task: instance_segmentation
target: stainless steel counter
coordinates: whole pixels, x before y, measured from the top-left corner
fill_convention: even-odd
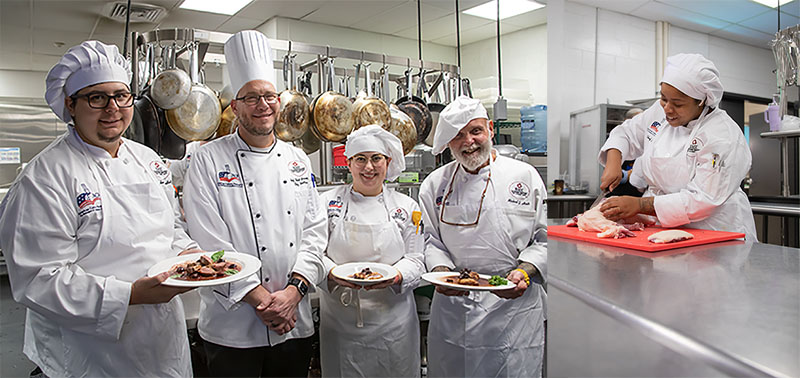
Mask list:
[[[735,241],[654,253],[625,254],[618,248],[553,237],[548,240],[548,372],[550,376],[800,376],[800,249]]]

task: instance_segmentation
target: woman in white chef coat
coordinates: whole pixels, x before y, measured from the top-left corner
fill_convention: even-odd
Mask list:
[[[320,331],[322,375],[328,377],[401,377],[418,377],[420,373],[419,340],[419,325],[413,293],[424,269],[422,229],[412,221],[415,213],[419,214],[418,204],[408,196],[387,188],[384,184],[385,179],[394,180],[406,166],[400,140],[376,124],[360,128],[348,136],[345,152],[354,183],[321,194],[328,210],[329,242],[323,261],[328,272],[328,283],[322,285]],[[335,266],[349,262],[377,262],[391,265],[399,271],[393,280],[361,288],[335,277],[330,272]],[[363,316],[363,326],[359,325],[358,316]]]
[[[606,166],[601,179],[601,188],[614,189],[621,179],[620,164],[622,160],[637,159],[630,177],[630,183],[646,193],[642,198],[626,196],[609,198],[601,207],[604,216],[612,220],[627,218],[637,214],[656,216],[661,226],[670,228],[681,226],[692,228],[738,232],[744,233],[747,240],[757,241],[752,211],[747,196],[739,187],[750,168],[752,157],[741,130],[726,112],[718,107],[723,93],[718,71],[713,63],[699,54],[679,54],[668,58],[661,85],[661,101],[613,130],[600,152],[599,161]]]
[[[67,130],[33,159],[19,175],[0,206],[0,245],[6,258],[13,297],[18,302],[27,307],[24,352],[48,376],[138,376],[185,377],[193,375],[182,303],[175,295],[188,289],[160,286],[169,273],[146,278],[147,270],[157,262],[194,248],[197,244],[188,238],[180,216],[170,173],[157,154],[145,146],[121,137],[133,118],[133,99],[128,85],[131,75],[127,63],[116,47],[96,41],[87,41],[70,49],[47,74],[45,98],[56,115],[69,124]]]

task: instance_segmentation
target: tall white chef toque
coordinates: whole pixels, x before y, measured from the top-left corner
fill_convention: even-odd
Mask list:
[[[347,138],[344,154],[348,159],[359,153],[368,152],[378,152],[392,159],[387,168],[386,180],[392,181],[398,177],[405,168],[405,160],[401,141],[393,134],[383,129],[380,125],[375,124],[362,127],[352,132]]]
[[[273,53],[267,38],[263,33],[253,30],[244,30],[236,33],[227,40],[224,46],[224,52],[226,60],[226,65],[234,94],[238,97],[238,91],[247,83],[254,80],[264,80],[274,84],[275,78],[275,73],[273,67]]]
[[[716,107],[721,100],[723,92],[723,87],[719,78],[719,72],[713,63],[700,54],[678,54],[667,58],[666,67],[663,74],[662,83],[666,83],[674,87],[683,93],[695,99],[704,101],[706,106]]]
[[[435,132],[432,151],[434,155],[441,153],[462,128],[474,119],[483,118],[488,120],[488,113],[479,100],[470,98],[465,96],[460,96],[445,107],[440,114]]]
[[[65,98],[73,95],[83,88],[93,85],[108,82],[121,82],[129,86],[131,78],[130,64],[119,52],[118,47],[93,40],[84,42],[69,49],[61,59],[51,68],[46,77],[46,87],[45,98],[52,111],[63,121],[67,123],[71,122],[72,118],[65,104]]]

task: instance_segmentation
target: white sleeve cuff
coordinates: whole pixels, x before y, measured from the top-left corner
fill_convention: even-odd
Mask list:
[[[104,288],[100,314],[97,325],[97,331],[99,335],[115,339],[119,339],[122,327],[126,316],[132,289],[132,283],[118,280],[112,276],[106,278]]]
[[[683,200],[683,193],[673,193],[671,194],[663,195],[654,197],[654,208],[658,219],[662,227],[675,227],[690,223],[690,221]]]

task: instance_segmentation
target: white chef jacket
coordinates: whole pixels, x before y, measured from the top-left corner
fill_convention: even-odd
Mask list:
[[[667,123],[663,107],[657,102],[645,111],[612,130],[599,155],[600,164],[605,164],[608,149],[615,148],[621,151],[623,160],[637,160],[631,173],[630,183],[641,190],[648,189],[644,196],[655,196],[654,205],[659,223],[664,227],[676,227],[685,225],[690,228],[717,230],[746,233],[746,240],[757,241],[754,219],[748,198],[739,186],[751,167],[752,157],[741,130],[724,110],[706,108],[700,118],[689,122],[686,126],[672,127]]]
[[[185,156],[181,159],[167,159],[166,161],[171,172],[174,186],[178,187],[182,187],[184,183],[184,179],[193,153],[206,142],[204,141],[194,141],[186,144]]]
[[[192,371],[181,301],[176,296],[169,303],[149,305],[128,305],[132,282],[144,276],[152,265],[196,245],[186,234],[180,215],[170,174],[162,160],[151,149],[123,137],[117,158],[112,158],[106,150],[84,143],[71,124],[67,131],[36,156],[19,175],[0,207],[0,245],[6,258],[14,299],[27,307],[24,353],[49,376],[190,376]]]
[[[498,155],[495,160],[475,174],[466,173],[459,163],[452,162],[432,172],[422,183],[419,196],[426,239],[425,257],[428,270],[441,265],[456,270],[466,268],[484,274],[504,276],[524,261],[533,264],[540,273],[531,278],[531,284],[523,296],[512,300],[501,299],[487,292],[472,292],[468,297],[449,297],[436,293],[432,304],[429,334],[429,376],[530,376],[540,374],[544,343],[543,328],[545,295],[542,284],[547,273],[546,220],[546,189],[537,171],[531,165]],[[485,194],[478,226],[450,226],[440,222],[440,214],[445,204],[445,219],[452,222],[458,206],[471,206],[477,209],[484,188]],[[457,223],[469,223],[477,219],[477,210],[462,217]]]
[[[264,149],[250,148],[236,132],[205,144],[193,154],[185,182],[184,199],[184,210],[190,233],[204,250],[224,250],[250,254],[262,260],[262,267],[256,274],[234,283],[201,289],[201,306],[197,329],[203,338],[214,343],[237,348],[273,346],[289,339],[307,337],[314,333],[309,297],[303,298],[298,306],[296,327],[282,336],[268,329],[257,315],[253,307],[242,300],[246,294],[260,284],[272,293],[284,289],[292,273],[298,273],[310,282],[310,289],[326,277],[322,262],[322,254],[327,242],[326,218],[323,205],[313,182],[310,160],[301,150],[277,139],[271,147]]]
[[[327,272],[341,264],[352,262],[376,262],[392,265],[403,275],[402,283],[378,290],[359,290],[357,294],[348,288],[336,287],[330,293],[326,281],[321,284],[320,339],[322,374],[326,377],[364,376],[368,377],[391,376],[411,377],[420,375],[419,340],[419,325],[413,291],[418,286],[424,267],[422,229],[415,226],[411,217],[420,208],[413,199],[384,186],[382,193],[374,197],[365,197],[352,190],[352,185],[342,185],[321,195],[327,207],[328,227],[331,240],[323,260]],[[364,327],[356,327],[357,309],[353,302],[360,301]],[[342,296],[349,297],[349,301],[342,302]]]

